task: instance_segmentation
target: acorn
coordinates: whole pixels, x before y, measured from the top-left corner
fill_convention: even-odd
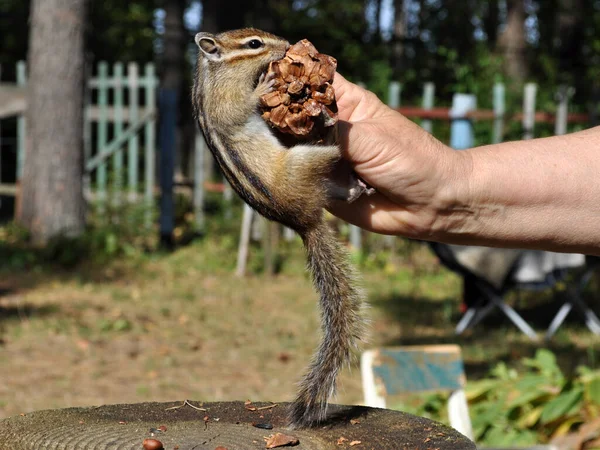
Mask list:
[[[145,439],[143,442],[143,446],[144,450],[164,450],[164,448],[162,442],[158,440],[154,439]]]

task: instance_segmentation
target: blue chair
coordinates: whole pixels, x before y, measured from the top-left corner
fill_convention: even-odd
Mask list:
[[[456,345],[438,345],[436,346],[411,346],[388,348],[382,348],[365,351],[361,356],[361,370],[364,399],[365,406],[386,408],[386,396],[404,393],[429,392],[449,392],[448,407],[449,421],[452,427],[473,441],[473,433],[464,390],[466,380],[460,347]]]

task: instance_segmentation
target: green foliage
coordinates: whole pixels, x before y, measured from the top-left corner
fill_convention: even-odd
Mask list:
[[[539,349],[533,358],[526,358],[512,368],[503,362],[498,363],[491,371],[488,377],[477,381],[468,381],[466,390],[475,438],[476,442],[482,445],[504,447],[533,445],[547,442],[552,438],[573,431],[580,425],[600,416],[600,370],[593,370],[587,367],[580,367],[572,377],[565,376],[559,367],[554,354],[547,349]],[[439,394],[433,394],[419,400],[414,399],[401,407],[409,412],[447,422],[446,398]]]
[[[38,268],[49,265],[66,268],[70,268],[80,263],[88,261],[99,263],[103,263],[121,256],[133,257],[157,248],[157,233],[154,227],[148,228],[144,227],[145,213],[145,208],[130,206],[118,208],[110,208],[101,215],[92,213],[86,230],[81,236],[74,238],[60,236],[50,240],[46,246],[38,247],[31,245],[29,232],[18,224],[10,223],[0,228],[0,270],[18,270]],[[111,217],[110,222],[104,219]]]
[[[30,1],[16,0],[2,0],[0,3],[0,35],[3,37],[0,40],[0,64],[2,67],[2,79],[7,80],[14,79],[15,62],[21,59],[25,59],[28,46],[28,27],[23,25],[28,23],[30,5]]]
[[[99,61],[118,62],[116,61],[128,62],[132,61],[142,63],[153,61],[156,32],[153,24],[154,12],[157,6],[156,0],[140,0],[123,2],[118,0],[107,0],[100,2],[90,2],[89,15],[89,25],[87,29],[87,46],[94,60]]]

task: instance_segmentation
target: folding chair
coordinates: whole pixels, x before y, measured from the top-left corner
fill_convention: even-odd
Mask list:
[[[450,392],[448,403],[449,420],[452,427],[473,441],[473,433],[464,390],[466,381],[460,347],[453,345],[440,345],[436,346],[416,346],[389,348],[382,348],[366,351],[361,356],[361,371],[365,406],[386,408],[386,396],[399,394],[431,391]]]
[[[586,325],[592,333],[600,335],[600,319],[583,301],[582,292],[596,269],[600,267],[600,258],[589,256],[585,258],[585,270],[579,270],[584,261],[582,255],[569,255],[576,258],[578,267],[565,268],[548,272],[540,270],[544,275],[542,281],[523,281],[523,273],[531,270],[531,260],[537,261],[536,257],[541,255],[547,257],[557,255],[544,252],[532,252],[524,250],[489,249],[473,247],[461,247],[431,242],[429,246],[445,266],[463,277],[463,299],[467,309],[454,330],[459,335],[477,325],[495,309],[499,309],[513,324],[532,340],[537,341],[538,337],[535,331],[514,309],[505,303],[504,297],[509,290],[538,290],[551,288],[559,281],[567,280],[567,274],[573,274],[573,280],[568,283],[564,297],[565,301],[551,323],[545,334],[545,340],[551,339],[571,310],[576,310],[583,316]],[[458,259],[457,254],[465,250],[477,252],[479,248],[485,257],[471,261],[470,268]],[[498,269],[492,268],[494,264],[500,265]],[[488,267],[478,267],[479,264]],[[475,272],[481,269],[480,273]]]
[[[454,330],[459,335],[468,329],[472,328],[497,308],[519,329],[533,341],[539,340],[537,334],[527,322],[510,306],[506,304],[503,297],[512,286],[510,282],[512,276],[517,267],[519,259],[519,252],[507,252],[505,265],[495,284],[489,281],[460,264],[450,246],[438,243],[429,243],[430,247],[444,266],[455,272],[463,277],[465,302],[468,308]]]
[[[586,325],[591,332],[600,336],[600,319],[583,300],[583,291],[591,279],[594,272],[600,268],[600,258],[596,257],[586,256],[586,267],[580,276],[575,279],[575,287],[570,288],[565,302],[561,307],[553,319],[545,335],[545,339],[548,340],[554,335],[569,314],[572,309],[577,310],[583,317]]]

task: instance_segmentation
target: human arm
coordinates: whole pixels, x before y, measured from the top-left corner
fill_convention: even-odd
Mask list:
[[[358,174],[378,191],[374,196],[361,198],[351,205],[336,203],[330,208],[333,213],[359,226],[376,232],[450,243],[509,247],[532,248],[600,255],[600,128],[557,137],[491,145],[463,151],[454,151],[401,115],[386,106],[370,93],[336,75],[334,82],[340,117],[340,133],[345,154]]]

